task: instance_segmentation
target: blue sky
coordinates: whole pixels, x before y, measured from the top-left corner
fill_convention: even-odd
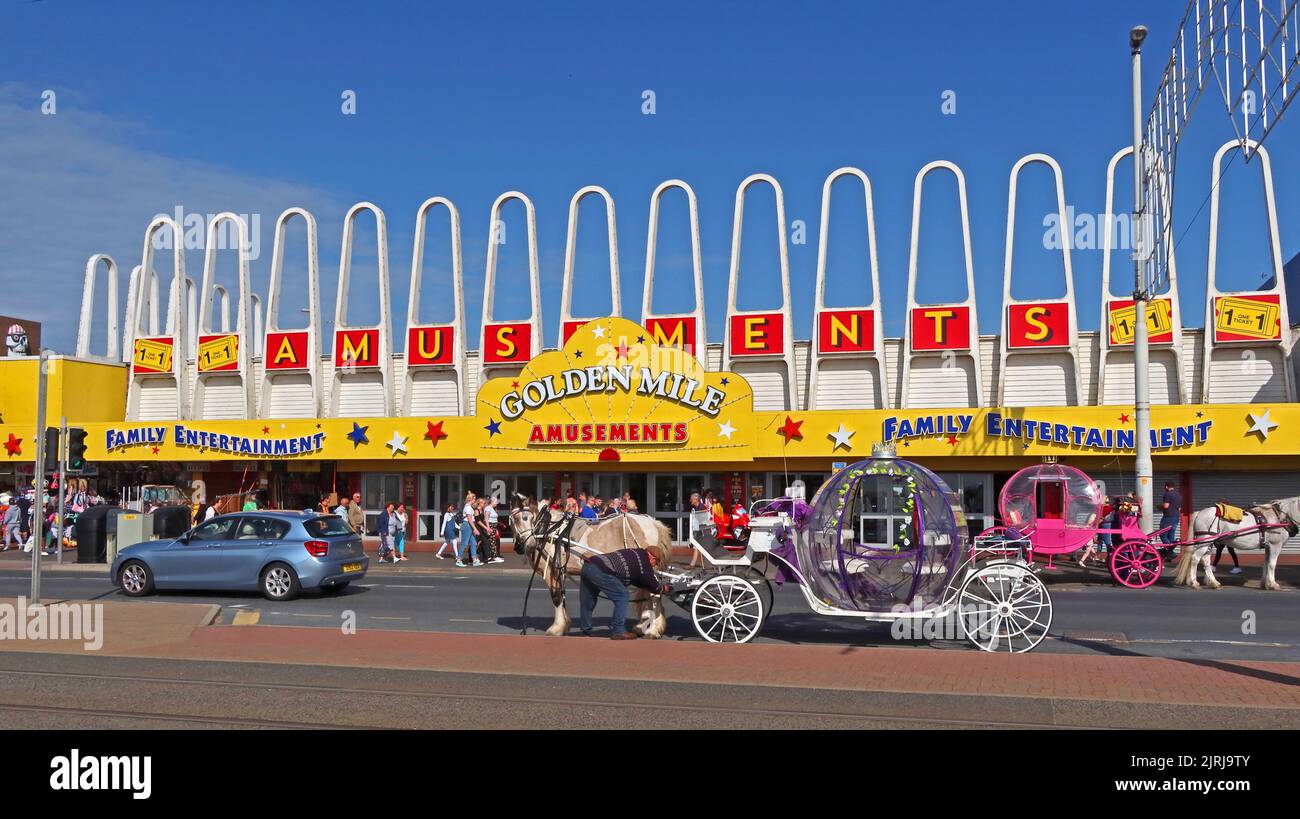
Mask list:
[[[1103,211],[1107,159],[1130,139],[1127,32],[1137,22],[1149,26],[1144,89],[1151,94],[1184,2],[1011,3],[493,3],[224,3],[220,15],[203,6],[3,1],[0,10],[0,270],[6,286],[1,312],[43,320],[47,347],[71,351],[85,257],[107,251],[127,271],[138,262],[143,228],[155,212],[260,213],[261,254],[253,263],[255,288],[265,297],[274,218],[285,206],[306,206],[321,223],[323,315],[332,317],[341,219],[353,201],[374,201],[388,216],[396,344],[402,345],[414,213],[425,197],[447,195],[461,208],[468,322],[478,325],[490,204],[503,190],[523,190],[537,205],[546,343],[556,340],[568,199],[583,184],[605,185],[617,201],[624,315],[639,316],[649,194],[661,180],[677,176],[693,185],[699,198],[711,340],[721,339],[735,187],[750,172],[771,172],[785,187],[787,220],[804,220],[808,243],[789,247],[796,337],[809,336],[822,181],[836,167],[856,164],[872,178],[886,333],[901,335],[914,175],[930,159],[951,159],[966,171],[982,332],[998,331],[1009,169],[1026,152],[1048,152],[1064,167],[1066,199],[1081,214]],[[1215,95],[1205,99],[1180,150],[1175,224],[1184,325],[1203,323],[1210,162],[1215,148],[1234,134]],[[1259,168],[1236,161],[1225,181],[1220,263],[1225,286],[1255,287],[1267,261]],[[1060,252],[1043,249],[1043,216],[1055,208],[1050,176],[1041,166],[1022,176],[1013,279],[1019,296],[1051,296],[1061,291]],[[962,274],[953,184],[932,176],[923,205],[920,267],[933,301],[952,293]],[[832,202],[829,300],[847,306],[867,299],[861,192],[842,182]],[[777,303],[771,194],[759,187],[748,199],[742,258],[742,308]],[[1284,260],[1300,252],[1300,124],[1285,119],[1265,142],[1272,155]],[[656,307],[684,308],[689,258],[683,203],[669,199],[662,215]],[[607,310],[603,216],[593,200],[581,210],[576,313]],[[523,228],[518,209],[507,210],[497,315],[518,317],[525,309]],[[1081,327],[1098,326],[1101,250],[1075,250],[1072,255]],[[446,227],[434,222],[426,262],[425,318],[445,319]],[[354,260],[352,320],[375,316],[374,253],[367,249]],[[1122,165],[1117,210],[1132,206],[1127,165]],[[41,115],[41,93],[57,92],[57,115]],[[303,267],[301,237],[290,249],[290,277]],[[218,278],[233,284],[234,259],[223,253]],[[356,91],[357,114],[341,114],[341,93]],[[203,254],[190,251],[186,270],[198,280]],[[656,114],[641,113],[645,90],[656,93]],[[956,93],[956,115],[941,110],[947,89]],[[1112,261],[1117,276],[1131,270],[1120,250]]]

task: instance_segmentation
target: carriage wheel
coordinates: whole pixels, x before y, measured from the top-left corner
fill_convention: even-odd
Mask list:
[[[1153,544],[1138,540],[1125,542],[1113,550],[1109,562],[1109,567],[1112,577],[1123,586],[1137,589],[1149,587],[1159,579],[1163,566],[1163,559],[1158,550]]]
[[[701,637],[710,642],[746,643],[758,634],[764,619],[765,611],[762,598],[754,584],[745,578],[729,574],[720,574],[709,578],[695,592],[690,609],[694,624]]]
[[[963,584],[958,599],[957,613],[964,633],[975,646],[985,651],[1027,652],[1035,647],[1046,637],[1052,621],[1052,602],[1046,586],[1039,577],[1022,564],[998,562],[983,566],[971,574]]]
[[[734,566],[720,567],[720,572],[744,578],[756,587],[763,602],[763,623],[774,609],[774,590],[773,586],[766,576],[764,571],[754,565],[740,567]]]

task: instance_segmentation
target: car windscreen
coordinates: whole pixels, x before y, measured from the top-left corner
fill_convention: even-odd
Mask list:
[[[322,516],[304,522],[305,529],[312,537],[323,537],[349,535],[355,532],[342,517],[336,516]]]

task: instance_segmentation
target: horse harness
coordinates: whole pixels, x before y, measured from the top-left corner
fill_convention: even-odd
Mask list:
[[[1285,528],[1289,537],[1294,537],[1300,529],[1281,508],[1277,502],[1252,507],[1249,512],[1255,520],[1259,531],[1259,548],[1264,549],[1266,545],[1266,535],[1271,529]]]

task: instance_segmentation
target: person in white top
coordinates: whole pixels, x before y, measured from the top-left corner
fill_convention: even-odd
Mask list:
[[[495,504],[489,500],[485,500],[484,509],[484,519],[490,534],[489,546],[493,547],[497,546],[497,528],[499,517],[495,508]],[[504,559],[500,557],[498,549],[492,555],[487,563],[505,563]]]
[[[476,496],[472,491],[467,492],[462,510],[461,537],[460,541],[461,551],[455,564],[459,567],[465,567],[464,558],[467,555],[473,558],[473,566],[482,566],[483,564],[476,553],[477,542],[474,531],[475,502]]]

